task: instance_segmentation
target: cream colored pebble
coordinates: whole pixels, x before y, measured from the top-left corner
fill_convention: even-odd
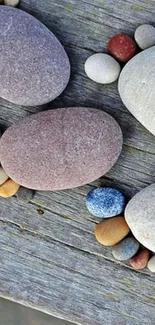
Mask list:
[[[16,7],[19,3],[19,0],[4,0],[4,4],[8,6]]]
[[[12,196],[17,193],[17,192],[19,188],[21,186],[12,180],[10,179],[8,180],[7,180],[4,184],[0,186],[0,197],[7,198]]]
[[[6,182],[9,177],[6,173],[2,167],[0,167],[0,186],[4,183]]]
[[[152,272],[155,273],[155,254],[149,261],[147,265],[148,269]]]

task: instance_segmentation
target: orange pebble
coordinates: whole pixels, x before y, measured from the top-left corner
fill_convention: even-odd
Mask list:
[[[139,270],[145,268],[149,260],[150,254],[149,250],[145,249],[141,251],[141,252],[134,256],[129,260],[130,264],[134,269]]]
[[[95,232],[95,236],[98,242],[106,246],[112,246],[118,243],[128,234],[130,230],[124,218],[125,217],[120,216],[119,217],[115,217],[107,219],[106,219],[96,226]]]
[[[13,196],[18,190],[20,186],[20,185],[13,181],[13,180],[10,179],[4,183],[0,186],[0,197],[7,198]]]

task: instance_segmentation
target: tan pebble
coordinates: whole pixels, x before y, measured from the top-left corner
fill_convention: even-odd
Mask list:
[[[118,243],[128,234],[130,230],[124,218],[125,217],[120,216],[118,217],[110,218],[103,221],[99,224],[96,227],[95,232],[95,236],[98,242],[106,246],[112,246]]]
[[[2,167],[0,167],[0,186],[5,182],[6,182],[9,177],[8,176]]]
[[[0,196],[6,198],[13,196],[18,190],[20,186],[20,185],[14,182],[13,180],[9,179],[9,180],[4,183],[4,184],[0,186]]]
[[[150,271],[154,273],[155,271],[155,254],[149,261],[147,265],[147,266]]]
[[[149,250],[145,249],[141,251],[141,252],[134,256],[129,260],[130,264],[134,269],[139,270],[145,268],[148,262],[150,255],[150,254]]]
[[[19,0],[4,0],[4,4],[8,6],[16,7],[19,3]]]

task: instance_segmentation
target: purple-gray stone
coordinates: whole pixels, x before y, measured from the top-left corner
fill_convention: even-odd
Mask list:
[[[92,182],[108,172],[118,159],[122,148],[122,132],[117,122],[108,114],[102,111],[92,108],[75,107],[77,108],[63,108],[50,110],[35,114],[8,128],[2,136],[0,140],[0,160],[4,169],[11,179],[26,187],[38,190],[58,190],[77,187]]]
[[[16,104],[28,106],[41,105],[50,102],[60,95],[65,88],[69,80],[70,74],[70,64],[66,52],[58,40],[50,30],[34,17],[16,8],[5,6],[0,6],[0,59],[0,97]]]

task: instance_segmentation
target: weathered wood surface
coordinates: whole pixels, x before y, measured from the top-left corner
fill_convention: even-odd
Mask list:
[[[124,145],[122,154],[118,162],[106,176],[90,185],[72,190],[57,192],[36,192],[34,198],[27,204],[20,204],[15,197],[7,200],[0,198],[0,296],[10,299],[45,312],[81,324],[104,325],[155,325],[155,277],[145,270],[141,272],[134,271],[128,265],[114,261],[110,249],[105,248],[97,243],[94,238],[93,231],[98,219],[93,218],[85,208],[85,195],[92,187],[106,184],[111,185],[122,190],[129,198],[142,188],[155,181],[155,138],[135,120],[123,105],[119,97],[117,89],[117,83],[106,86],[98,85],[89,80],[85,75],[83,67],[86,57],[95,52],[106,51],[108,38],[119,32],[126,32],[133,35],[135,28],[142,23],[155,23],[155,2],[150,0],[105,0],[56,0],[21,0],[20,7],[38,18],[53,31],[65,47],[70,59],[72,67],[72,74],[70,83],[64,93],[52,103],[44,107],[24,108],[15,106],[3,100],[0,100],[0,123],[4,128],[26,116],[47,108],[72,106],[79,105],[100,108],[112,114],[121,125],[124,136]]]

